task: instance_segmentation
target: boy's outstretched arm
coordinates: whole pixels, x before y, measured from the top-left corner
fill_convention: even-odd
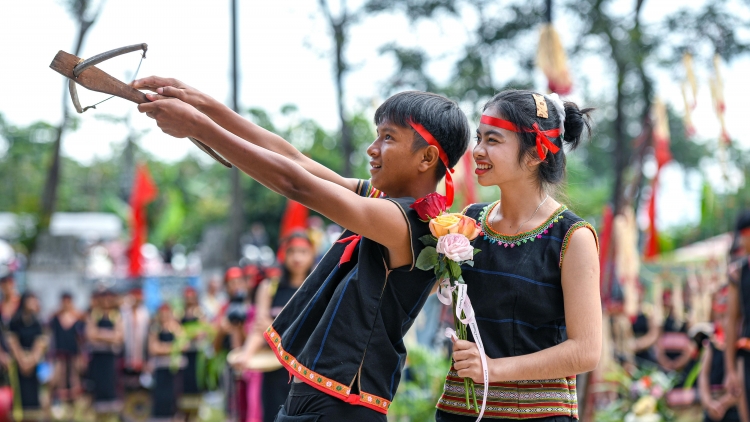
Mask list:
[[[151,101],[167,98],[177,98],[191,105],[201,112],[205,114],[221,127],[243,139],[261,147],[285,156],[295,162],[314,175],[342,186],[353,191],[357,189],[358,180],[346,178],[301,153],[293,145],[277,135],[264,129],[244,118],[225,105],[211,97],[175,79],[150,76],[133,82],[133,88],[151,90],[157,94],[146,94]]]
[[[412,263],[411,241],[408,227],[401,208],[392,201],[362,197],[345,187],[313,174],[294,161],[282,155],[245,141],[225,129],[190,105],[177,99],[163,99],[137,106],[139,111],[156,120],[159,127],[167,134],[180,138],[191,136],[209,145],[244,172],[265,186],[322,214],[343,227],[380,244],[388,249],[389,268],[397,268]]]

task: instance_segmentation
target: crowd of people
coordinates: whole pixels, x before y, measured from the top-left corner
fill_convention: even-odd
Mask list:
[[[164,301],[152,315],[145,306],[142,290],[136,286],[124,292],[97,290],[92,294],[88,310],[76,309],[73,293],[62,293],[58,309],[50,318],[41,318],[39,298],[30,290],[19,294],[12,273],[0,278],[2,332],[0,354],[2,385],[0,394],[0,420],[40,420],[69,420],[196,421],[204,392],[211,390],[224,391],[226,419],[251,422],[273,421],[288,392],[288,373],[278,365],[249,368],[249,357],[267,349],[261,334],[306,278],[317,257],[313,243],[305,232],[294,232],[281,242],[279,266],[261,267],[254,265],[230,268],[225,271],[223,289],[218,279],[212,279],[204,289],[185,287],[181,298]]]
[[[748,414],[745,384],[750,380],[744,373],[748,346],[741,338],[748,338],[748,307],[750,303],[744,295],[750,290],[750,271],[747,260],[750,250],[750,213],[745,213],[738,220],[735,239],[729,259],[729,271],[718,275],[716,286],[711,289],[711,306],[707,316],[708,321],[685,318],[690,312],[690,301],[686,299],[687,289],[667,289],[659,293],[659,297],[647,301],[642,293],[640,300],[640,312],[633,318],[627,330],[632,336],[632,346],[625,348],[630,352],[616,356],[630,374],[660,372],[671,377],[672,390],[663,392],[669,407],[678,412],[683,409],[689,412],[699,405],[703,411],[702,420],[709,422],[731,422],[747,420]]]

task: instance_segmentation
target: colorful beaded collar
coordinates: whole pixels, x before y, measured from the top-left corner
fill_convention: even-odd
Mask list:
[[[551,227],[562,218],[562,213],[567,210],[566,206],[562,205],[543,223],[532,230],[520,233],[516,235],[508,235],[497,232],[491,227],[487,220],[487,216],[491,215],[493,210],[500,202],[499,200],[486,206],[481,212],[479,217],[479,221],[481,225],[484,239],[502,246],[512,248],[528,242],[529,241],[533,242],[535,239],[542,238],[542,235],[547,234]]]

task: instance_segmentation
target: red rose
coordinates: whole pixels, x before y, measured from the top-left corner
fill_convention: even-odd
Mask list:
[[[434,192],[414,202],[410,207],[417,212],[421,220],[426,221],[436,217],[447,210],[446,201],[446,197],[440,194]]]

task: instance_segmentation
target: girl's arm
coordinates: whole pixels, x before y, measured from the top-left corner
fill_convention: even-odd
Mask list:
[[[648,317],[647,321],[649,325],[648,330],[646,334],[639,338],[635,339],[635,352],[640,352],[646,350],[655,345],[659,338],[661,330],[660,326],[656,322],[653,317]]]
[[[725,389],[736,397],[739,397],[742,391],[737,370],[736,349],[737,336],[740,318],[740,308],[739,289],[737,283],[729,283],[727,309],[727,324],[725,332]]]
[[[176,98],[191,105],[222,127],[239,137],[260,147],[289,158],[317,177],[330,181],[353,191],[357,188],[357,180],[345,178],[301,153],[290,143],[279,136],[264,129],[244,118],[230,108],[211,97],[175,79],[152,76],[135,81],[132,85],[137,89],[148,89],[158,94],[147,94],[150,100],[169,98]]]
[[[398,267],[412,263],[411,243],[407,223],[399,206],[390,201],[361,197],[351,190],[325,179],[315,176],[297,163],[284,156],[249,143],[226,130],[188,104],[176,99],[166,99],[138,105],[138,110],[157,120],[160,128],[166,133],[176,137],[195,137],[214,149],[251,177],[275,192],[300,203],[322,214],[341,226],[388,248],[390,268]],[[431,166],[424,171],[434,171]]]
[[[172,349],[171,344],[162,342],[158,340],[157,333],[152,330],[149,334],[148,344],[149,354],[153,356],[160,356],[169,355]]]
[[[597,365],[601,354],[602,338],[602,316],[599,283],[599,264],[596,242],[592,231],[583,229],[575,231],[565,254],[562,270],[562,283],[568,339],[553,347],[527,355],[488,360],[490,382],[550,379],[562,378],[593,370]],[[483,382],[483,378],[479,353],[474,343],[460,340],[454,343],[454,366],[460,377],[470,377],[476,382]]]
[[[273,298],[270,293],[271,282],[266,279],[259,286],[256,295],[256,306],[255,319],[251,333],[260,333],[262,338],[263,331],[272,323],[271,316],[271,306]]]

